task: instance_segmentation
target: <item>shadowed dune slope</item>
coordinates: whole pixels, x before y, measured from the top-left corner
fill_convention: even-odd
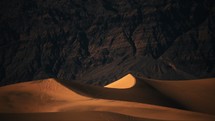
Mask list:
[[[207,113],[215,115],[215,103],[214,105],[215,99],[215,78],[205,79],[193,80],[179,81],[155,80],[151,79],[143,78],[143,81],[149,84],[155,88],[163,94],[175,100],[186,107],[191,110],[196,111]]]
[[[117,120],[121,121],[128,120],[154,121],[171,120],[194,120],[211,121],[215,120],[215,116],[207,114],[195,112],[196,111],[206,112],[199,109],[205,109],[203,104],[198,108],[196,106],[201,102],[207,103],[208,102],[194,100],[195,95],[187,95],[181,96],[185,90],[186,86],[191,85],[190,90],[194,89],[201,92],[202,91],[191,87],[196,83],[201,84],[201,82],[213,81],[214,79],[190,81],[182,81],[181,83],[189,83],[180,85],[183,91],[181,93],[177,90],[180,86],[179,82],[162,81],[145,79],[133,78],[133,75],[126,75],[130,78],[123,78],[104,88],[100,87],[85,85],[73,82],[67,83],[66,87],[62,85],[55,79],[48,79],[22,83],[0,87],[0,119],[9,120],[57,120],[59,119],[63,121],[78,120]],[[172,100],[183,104],[194,111],[188,111],[175,108],[180,106]],[[200,96],[208,91],[212,91],[213,83],[211,83],[203,86],[207,89],[201,90],[206,92],[199,93]],[[203,95],[204,99],[201,100],[213,99],[212,93],[208,93],[208,95]],[[205,106],[212,105],[208,113],[213,114],[213,105],[211,102]],[[118,87],[116,84],[123,85],[123,82],[133,82],[129,84],[124,84],[123,90],[121,86]],[[186,100],[190,100],[186,102],[194,102],[189,107],[189,103],[181,103]],[[173,88],[174,84],[178,85],[178,87]]]

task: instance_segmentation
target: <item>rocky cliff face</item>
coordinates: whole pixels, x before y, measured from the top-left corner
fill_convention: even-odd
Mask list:
[[[0,5],[0,38],[0,85],[4,85],[19,82],[50,77],[55,77],[61,80],[79,81],[86,83],[97,85],[104,85],[129,72],[138,75],[142,75],[153,78],[164,79],[183,79],[215,77],[215,54],[214,50],[215,44],[215,6],[214,1],[210,0],[138,0],[62,0],[58,1],[52,0],[12,0],[9,2],[6,0],[1,0]]]

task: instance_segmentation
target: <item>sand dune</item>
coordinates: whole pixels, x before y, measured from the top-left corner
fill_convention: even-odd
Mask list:
[[[77,120],[115,120],[119,121],[130,120],[137,120],[158,121],[167,120],[171,121],[176,120],[194,120],[211,121],[215,120],[215,116],[213,115],[205,114],[214,111],[213,104],[207,103],[212,106],[208,112],[204,113],[196,113],[201,109],[205,109],[204,105],[197,107],[200,102],[206,103],[208,102],[194,100],[196,96],[191,97],[195,91],[199,93],[200,98],[202,94],[206,94],[209,91],[213,91],[213,86],[212,79],[206,80],[200,80],[184,82],[174,82],[145,79],[134,78],[132,75],[128,75],[123,78],[105,87],[106,88],[87,85],[71,82],[69,82],[64,86],[54,79],[48,79],[22,83],[6,86],[0,88],[0,119],[9,120],[30,120],[34,121],[41,120],[60,120],[64,121]],[[208,83],[202,86],[209,87],[199,91],[196,85],[195,87],[192,93],[187,93],[183,95],[182,91],[189,92],[189,85],[192,90],[192,86],[197,81],[198,85],[204,81]],[[208,98],[214,99],[213,93],[209,92],[208,95],[203,95],[204,99],[200,100],[205,100]],[[182,110],[176,108],[184,105],[193,110],[193,111]],[[182,105],[175,103],[177,102],[181,103]],[[181,93],[179,90],[181,85]],[[193,101],[192,105],[189,104]],[[201,91],[206,91],[204,92],[200,93]],[[176,99],[176,102],[172,101]],[[188,85],[184,83],[189,83]]]

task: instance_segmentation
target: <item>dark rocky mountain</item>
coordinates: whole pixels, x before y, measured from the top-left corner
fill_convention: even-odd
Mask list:
[[[4,85],[44,78],[53,77],[57,78],[61,80],[78,81],[85,83],[97,85],[105,85],[129,72],[138,75],[159,79],[189,79],[215,77],[215,22],[215,5],[213,0],[9,0],[0,0],[0,7],[0,85]]]

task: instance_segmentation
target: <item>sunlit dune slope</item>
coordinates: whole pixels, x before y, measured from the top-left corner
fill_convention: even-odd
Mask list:
[[[166,97],[161,93],[145,83],[143,78],[143,80],[136,79],[135,85],[131,86],[132,85],[126,85],[131,88],[125,89],[119,89],[116,85],[109,88],[108,87],[104,88],[100,87],[85,85],[77,83],[68,83],[66,87],[62,85],[54,79],[48,79],[44,80],[39,80],[35,81],[16,84],[3,87],[0,88],[0,112],[5,113],[0,115],[0,119],[11,120],[57,120],[59,119],[63,121],[76,120],[90,120],[88,119],[97,120],[117,120],[121,121],[128,120],[143,120],[152,121],[171,120],[169,121],[178,120],[194,120],[211,121],[215,120],[215,116],[206,114],[182,110],[174,108],[166,107],[165,101],[171,103],[172,100]],[[119,82],[114,83],[123,83],[120,79]],[[174,104],[173,102],[169,107]],[[149,105],[150,100],[152,102]],[[145,81],[148,83],[149,80]],[[156,85],[154,82],[154,87]]]
[[[125,89],[133,87],[135,85],[136,81],[135,77],[134,77],[130,74],[127,75],[120,79],[112,83],[105,86],[105,87],[110,88]]]

